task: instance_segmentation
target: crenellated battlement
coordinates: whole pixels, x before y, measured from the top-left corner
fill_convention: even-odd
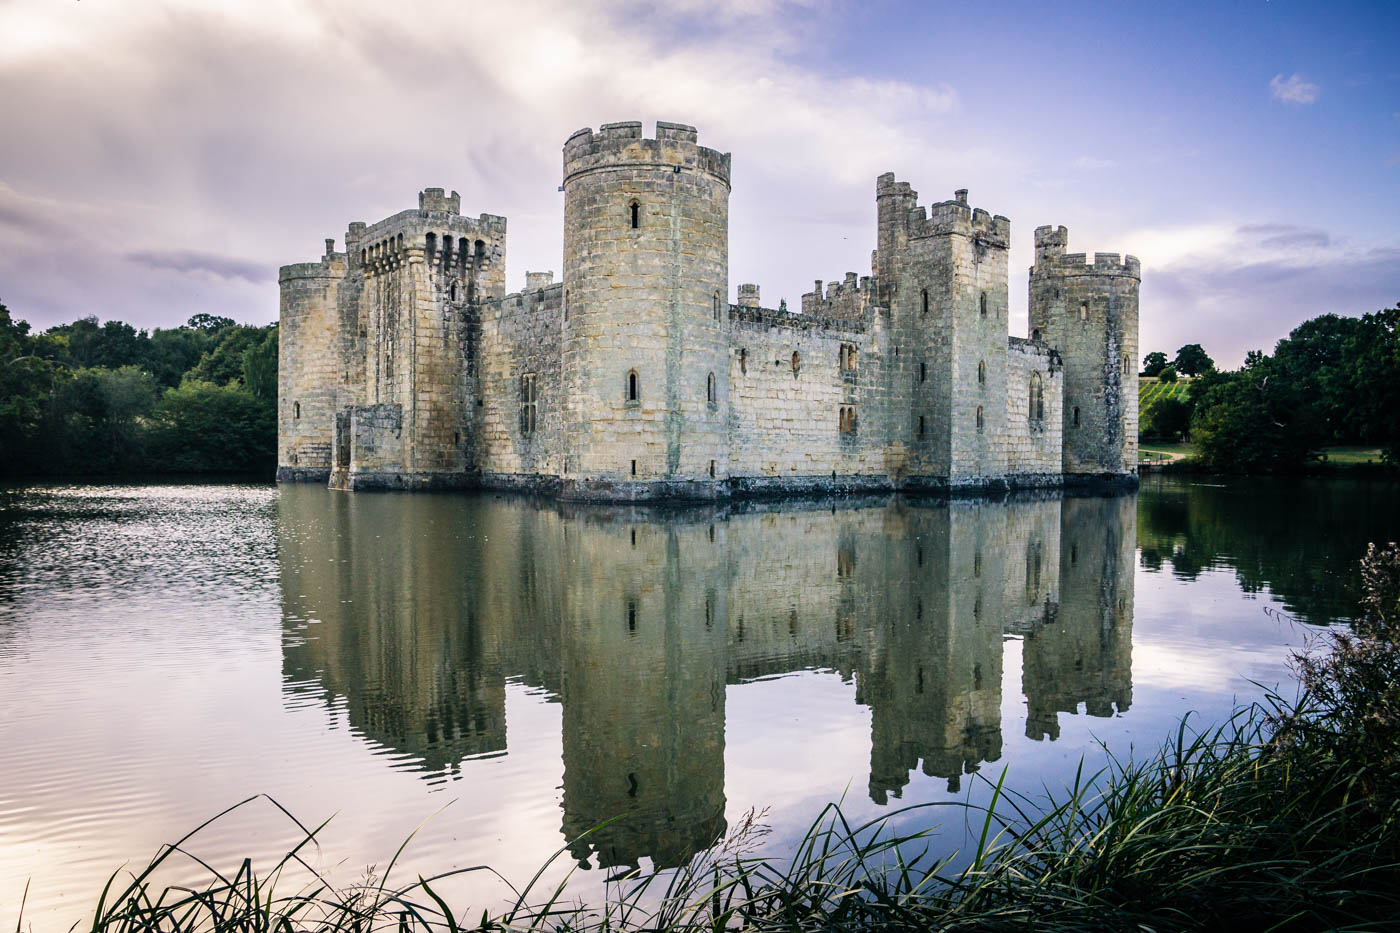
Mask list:
[[[444,188],[427,188],[419,193],[419,207],[421,211],[441,212],[455,215],[460,213],[460,194],[454,190],[448,195],[444,195]]]
[[[909,235],[911,239],[931,236],[962,235],[990,241],[994,245],[1008,247],[1010,238],[1010,220],[1004,216],[992,214],[983,208],[972,208],[968,202],[968,190],[959,188],[953,199],[931,204],[928,208],[916,207],[911,210],[909,221]]]
[[[813,292],[806,293],[801,296],[801,310],[804,315],[813,315],[845,320],[862,320],[870,308],[877,303],[875,284],[871,276],[860,277],[854,272],[847,272],[843,281],[834,281],[827,283],[824,294],[822,281],[816,279]]]
[[[655,138],[644,138],[641,122],[627,122],[604,124],[596,131],[586,128],[576,131],[565,143],[563,153],[563,175],[566,183],[572,178],[594,171],[615,169],[621,167],[672,167],[676,172],[687,171],[707,174],[729,186],[731,155],[698,145],[698,132],[694,126],[657,121]]]
[[[1121,256],[1112,252],[1096,252],[1091,261],[1086,253],[1067,253],[1069,230],[1063,226],[1054,227],[1048,225],[1035,228],[1035,264],[1032,268],[1032,275],[1098,276],[1124,276],[1141,279],[1141,268],[1139,259],[1132,255]]]
[[[484,213],[473,219],[459,214],[460,198],[457,191],[445,196],[442,188],[428,188],[419,193],[419,209],[402,211],[371,225],[360,222],[350,223],[345,236],[348,260],[351,267],[372,275],[392,270],[409,261],[424,261],[441,266],[476,264],[485,267],[503,257],[507,222],[505,217]]]

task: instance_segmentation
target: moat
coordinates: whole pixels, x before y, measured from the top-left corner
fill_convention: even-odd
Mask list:
[[[65,929],[89,910],[107,876],[125,862],[136,865],[207,817],[253,793],[267,793],[311,826],[331,816],[316,863],[352,880],[393,851],[426,818],[396,871],[406,877],[484,863],[521,883],[557,848],[569,847],[557,867],[585,897],[618,869],[675,865],[718,840],[752,808],[768,808],[766,850],[780,854],[829,800],[862,819],[923,801],[982,800],[1005,767],[1008,786],[1025,793],[1070,780],[1082,757],[1156,747],[1188,711],[1207,724],[1276,685],[1291,696],[1287,654],[1319,626],[1345,619],[1355,598],[1355,563],[1369,541],[1389,540],[1400,525],[1400,488],[1352,481],[1190,481],[1152,477],[1135,494],[952,500],[891,498],[743,503],[719,508],[582,507],[495,494],[347,495],[308,485],[52,486],[0,490],[0,928],[32,878],[25,915],[36,930]],[[193,851],[224,868],[246,855],[269,862],[299,835],[271,806],[253,806],[198,837]],[[965,846],[964,818],[951,808],[903,818],[943,821],[942,846]],[[491,907],[504,890],[476,874],[462,888]]]

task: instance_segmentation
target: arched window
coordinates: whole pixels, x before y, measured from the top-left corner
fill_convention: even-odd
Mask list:
[[[455,302],[457,299],[457,283],[455,279],[450,283],[449,294],[450,300]]]
[[[1076,427],[1080,426],[1080,410],[1078,406],[1073,407],[1073,426]]]
[[[430,232],[425,235],[425,250],[429,259],[431,259],[435,253],[437,248],[437,237],[435,233]]]
[[[1041,333],[1038,328],[1032,330],[1031,339],[1034,341],[1039,341],[1041,338]]]
[[[396,249],[402,250],[403,246],[403,234],[401,233],[397,235],[396,244]]]
[[[987,303],[987,296],[985,292],[980,293],[979,305],[980,315],[984,317],[987,315],[988,306]]]
[[[721,298],[720,293],[716,291],[713,297],[713,316],[715,321],[721,321]]]
[[[475,243],[475,252],[477,260],[484,260],[486,256],[486,244],[481,240],[477,240]]]
[[[465,237],[459,238],[458,245],[458,257],[460,260],[464,260],[471,255],[469,243],[467,239]]]
[[[714,373],[710,372],[707,377],[707,402],[713,406],[716,401],[716,382]]]
[[[639,213],[640,207],[639,202],[634,200],[629,204],[630,224],[631,229],[639,229]]]
[[[740,349],[739,357],[741,373],[746,374],[747,372],[747,351],[745,347]]]
[[[1033,372],[1030,379],[1028,418],[1034,423],[1044,422],[1044,414],[1043,381],[1039,372]]]
[[[929,300],[928,291],[926,288],[922,290],[922,314],[927,314],[929,309]]]
[[[1080,306],[1080,321],[1087,321],[1089,314],[1089,307],[1088,302],[1082,302]]]
[[[299,401],[294,403],[293,410],[294,419],[300,419],[300,405]]]
[[[362,265],[366,264],[367,258],[367,251],[362,248],[360,256],[360,264]]]
[[[800,367],[800,357],[798,352],[794,351],[791,357],[791,365],[792,371],[795,376],[799,373]]]
[[[631,370],[627,373],[625,385],[625,398],[627,402],[639,402],[639,379],[636,370]]]
[[[984,420],[983,407],[979,405],[976,410],[976,426],[978,433],[982,432],[984,425]]]
[[[978,366],[978,380],[979,384],[985,384],[986,380],[986,369],[984,361],[979,361]]]

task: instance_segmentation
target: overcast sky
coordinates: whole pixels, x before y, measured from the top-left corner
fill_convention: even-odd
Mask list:
[[[696,124],[703,144],[734,153],[729,283],[759,282],[766,306],[852,271],[869,274],[876,175],[893,170],[929,203],[970,187],[972,204],[1012,218],[1012,333],[1025,333],[1026,275],[1035,225],[1066,224],[1074,251],[1134,252],[1143,262],[1141,322],[1143,352],[1198,342],[1229,367],[1317,313],[1361,314],[1400,301],[1400,4],[1266,2],[1179,4],[842,3],[819,0],[688,0],[667,4],[562,0],[363,2],[357,0],[0,0],[0,302],[40,328],[90,314],[147,327],[173,326],[202,310],[257,324],[277,318],[277,266],[319,257],[323,239],[412,206],[428,185],[459,190],[465,212],[508,216],[508,288],[520,288],[527,270],[561,270],[560,147],[574,129],[628,119]]]

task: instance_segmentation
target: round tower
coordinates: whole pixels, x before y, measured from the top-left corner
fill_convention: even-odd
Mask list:
[[[1136,257],[1100,252],[1088,263],[1084,253],[1067,253],[1068,229],[1045,226],[1035,230],[1035,263],[1030,272],[1029,322],[1031,339],[1046,342],[1057,350],[1063,363],[1063,470],[1067,477],[1092,476],[1120,479],[1136,477],[1138,454],[1138,332],[1140,264]]]
[[[730,154],[698,146],[695,127],[657,122],[655,139],[642,138],[642,124],[633,122],[577,131],[565,144],[563,154],[565,206],[563,360],[564,496],[583,498],[717,497],[728,474],[728,200],[730,189]]]
[[[326,239],[326,253],[319,262],[284,265],[279,272],[280,285],[278,403],[278,463],[276,477],[279,482],[326,482],[331,472],[333,437],[344,363],[341,354],[342,341],[339,301],[340,286],[347,274],[346,255],[334,251],[334,240]]]

